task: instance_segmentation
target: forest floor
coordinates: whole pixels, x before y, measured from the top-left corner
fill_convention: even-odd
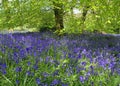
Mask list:
[[[8,32],[4,32],[0,34],[0,86],[94,86],[102,86],[119,86],[120,84],[119,79],[120,81],[120,34],[92,34],[94,33],[88,34],[66,34],[62,36],[60,36],[56,35],[51,32],[12,32],[12,34]]]

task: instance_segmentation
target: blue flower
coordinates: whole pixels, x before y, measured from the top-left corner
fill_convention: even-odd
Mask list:
[[[84,55],[87,54],[86,48],[85,50],[84,48],[82,52],[80,52]]]
[[[32,74],[30,73],[32,72],[28,71],[25,73],[29,76]]]
[[[81,59],[82,55],[80,54],[76,57],[79,59]]]
[[[33,69],[36,70],[38,69],[38,67],[35,63],[35,65],[33,65]]]
[[[66,84],[62,84],[62,86],[69,86]]]
[[[53,73],[53,76],[55,76],[59,75],[59,70],[55,70]]]
[[[55,79],[54,79],[51,84],[54,85],[58,85],[59,84],[59,80]]]
[[[17,84],[21,83],[20,82],[17,78],[16,83]]]
[[[36,84],[39,84],[37,85],[41,84],[41,82],[39,78],[36,78]]]
[[[4,69],[8,68],[6,67],[8,66],[4,63],[5,64],[0,64],[0,67]]]
[[[29,67],[31,64],[30,60],[27,64]]]
[[[0,72],[4,75],[7,73],[5,69],[0,69]]]
[[[85,78],[82,76],[79,77],[81,83],[84,83]]]
[[[15,71],[17,72],[21,72],[22,71],[22,67],[16,67]]]
[[[84,62],[80,63],[84,66],[86,66],[86,62]]]
[[[43,75],[45,77],[49,76],[49,74],[45,72],[41,75]]]

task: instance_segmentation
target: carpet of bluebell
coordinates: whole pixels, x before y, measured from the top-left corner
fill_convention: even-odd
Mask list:
[[[120,36],[117,37],[104,35],[102,34],[91,34],[71,35],[59,36],[59,37],[49,32],[40,33],[36,32],[32,33],[18,33],[0,34],[0,86],[120,86]]]

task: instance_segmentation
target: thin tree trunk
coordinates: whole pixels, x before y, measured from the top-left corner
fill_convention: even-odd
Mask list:
[[[11,17],[10,16],[10,10],[8,4],[9,4],[8,0],[3,0],[2,3],[2,5],[5,11],[4,14],[5,12],[5,23],[8,28],[10,26],[8,22],[9,22]]]
[[[85,22],[88,11],[88,10],[90,6],[84,6],[82,15],[81,20],[81,25],[83,34],[85,30],[85,23],[84,25]]]
[[[64,9],[63,11],[63,5],[58,3],[54,3],[54,7],[55,5],[54,10],[55,20],[56,24],[55,27],[58,31],[59,30],[64,28],[63,19],[63,15],[64,11],[63,13]]]
[[[85,6],[83,9],[82,18],[82,22],[84,23],[86,19],[87,11],[88,13],[89,6]]]
[[[70,8],[71,16],[73,17],[74,16],[73,7]]]

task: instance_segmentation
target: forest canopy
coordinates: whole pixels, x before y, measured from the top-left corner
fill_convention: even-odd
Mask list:
[[[7,29],[7,30],[11,29],[15,30],[19,27],[20,29],[18,30],[24,30],[36,31],[53,30],[55,31],[56,30],[59,32],[76,33],[80,33],[84,31],[93,32],[95,31],[105,33],[120,33],[120,1],[118,0],[0,0],[0,30],[3,30]]]

